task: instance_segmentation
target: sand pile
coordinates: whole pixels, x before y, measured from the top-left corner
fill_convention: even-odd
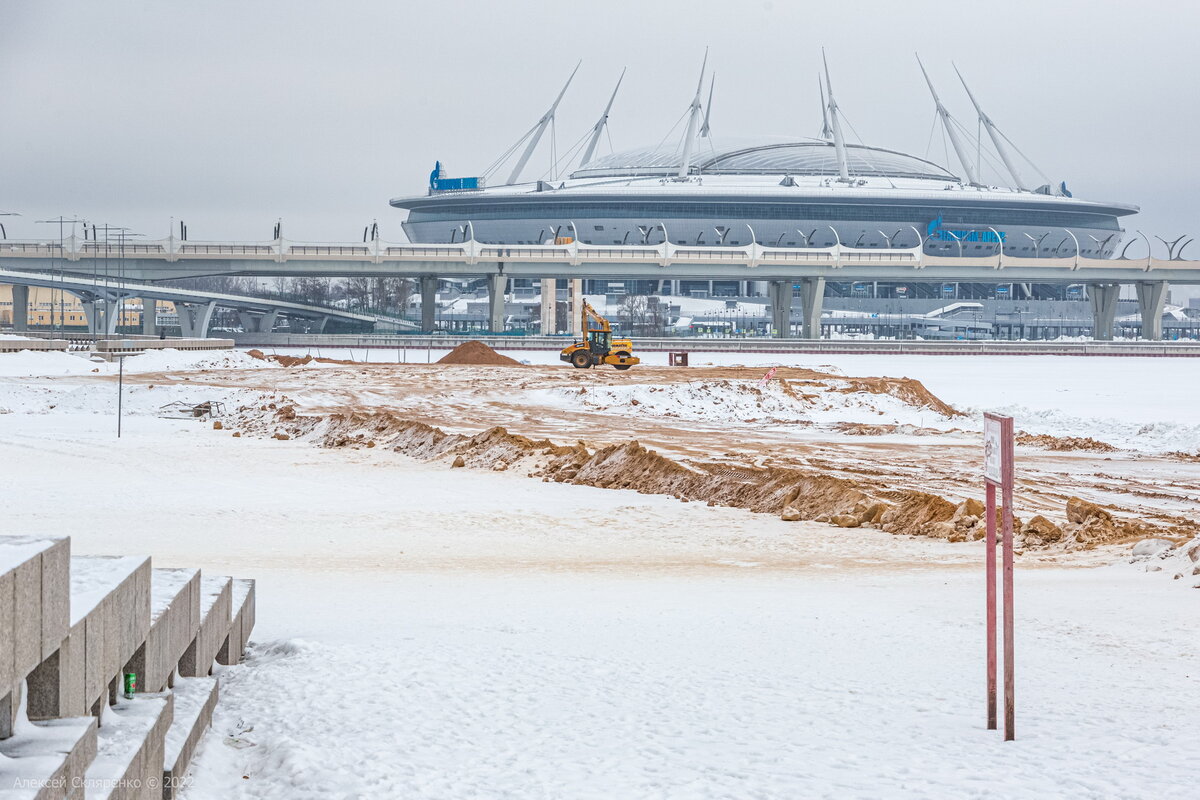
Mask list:
[[[932,537],[955,541],[973,541],[984,537],[983,505],[974,498],[953,501],[925,492],[896,490],[859,480],[832,476],[818,469],[768,467],[677,461],[631,441],[590,449],[582,442],[565,446],[546,440],[533,440],[497,426],[474,435],[457,434],[387,411],[313,415],[298,414],[288,398],[281,397],[278,403],[238,410],[243,429],[267,437],[305,438],[324,447],[366,448],[385,447],[419,459],[495,471],[513,471],[550,481],[668,495],[679,499],[778,515],[785,520],[812,520],[843,528],[872,527],[894,534]],[[1015,519],[1018,545],[1025,549],[1053,547],[1074,550],[1165,535],[1179,541],[1196,535],[1195,527],[1161,526],[1119,517],[1112,510],[1070,497],[1061,524],[1039,516],[1024,523]]]
[[[1036,447],[1052,451],[1069,451],[1114,452],[1117,448],[1110,444],[1088,437],[1062,437],[1045,434],[1032,434],[1025,432],[1018,432],[1015,437],[1015,443],[1020,445]]]
[[[500,354],[490,347],[479,341],[468,341],[455,348],[436,362],[440,364],[465,365],[472,365],[521,366],[520,362]]]
[[[267,355],[256,349],[250,349],[246,354],[256,359],[277,363],[284,367],[304,366],[313,362],[330,364],[353,365],[367,362],[358,362],[350,360],[325,358],[308,355],[300,357],[279,354]]]

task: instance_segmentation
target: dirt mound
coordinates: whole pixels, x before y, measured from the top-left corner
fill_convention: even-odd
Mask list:
[[[303,366],[313,362],[347,365],[356,365],[360,363],[350,360],[336,359],[307,355],[303,357],[298,357],[279,354],[267,355],[257,349],[250,349],[246,354],[255,359],[274,362],[286,367]]]
[[[514,434],[499,425],[473,435],[451,433],[389,411],[302,415],[288,398],[280,396],[278,403],[238,409],[239,428],[270,438],[307,438],[321,446],[352,449],[385,447],[425,461],[443,461],[449,466],[512,471],[550,481],[667,495],[681,499],[781,516],[785,520],[812,520],[843,528],[872,527],[891,533],[939,538],[955,542],[979,540],[984,534],[983,503],[972,498],[952,502],[938,495],[917,491],[890,490],[864,481],[830,475],[820,468],[760,467],[727,463],[677,461],[631,440],[590,450],[585,444],[563,445]],[[1141,521],[1118,519],[1110,510],[1072,496],[1065,505],[1065,524],[1059,525],[1043,517],[1013,522],[1023,548],[1060,547],[1071,550],[1145,538],[1163,530]]]
[[[436,362],[440,364],[467,365],[521,366],[520,362],[500,354],[490,347],[479,341],[468,341],[455,348]]]
[[[1071,451],[1114,452],[1117,448],[1107,443],[1088,437],[1060,437],[1047,434],[1032,434],[1025,432],[1018,432],[1015,437],[1015,444],[1036,447],[1053,451]]]
[[[838,391],[849,392],[863,392],[890,395],[909,405],[921,408],[927,408],[947,417],[965,416],[964,414],[939,398],[927,389],[921,381],[909,378],[865,377],[863,378],[837,378],[847,385]]]

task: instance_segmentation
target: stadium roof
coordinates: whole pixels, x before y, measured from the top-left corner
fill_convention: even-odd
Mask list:
[[[728,140],[719,146],[710,139],[704,139],[691,159],[691,174],[765,174],[823,176],[838,177],[839,169],[834,143],[821,140]],[[958,182],[959,178],[937,164],[900,152],[860,145],[846,144],[849,173],[853,177],[911,178]],[[621,151],[597,159],[573,172],[572,178],[674,174],[680,167],[683,155],[678,144]]]

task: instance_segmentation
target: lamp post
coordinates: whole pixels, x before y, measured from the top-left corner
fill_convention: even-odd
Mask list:
[[[71,223],[73,237],[75,232],[75,224],[83,222],[86,226],[86,221],[75,218],[67,218],[61,215],[57,219],[38,220],[35,224],[58,224],[60,234],[59,247],[55,262],[60,280],[59,299],[59,329],[61,333],[65,325],[65,303],[64,299],[65,293],[61,285],[65,281],[62,260],[65,236],[64,224]],[[51,303],[51,326],[53,329],[53,297]]]
[[[1075,267],[1078,268],[1080,255],[1080,248],[1079,241],[1075,234],[1069,229],[1064,229],[1073,241],[1075,245]]]
[[[6,231],[3,225],[4,224],[0,224],[0,239],[7,239]],[[0,216],[20,216],[19,212],[0,212]]]

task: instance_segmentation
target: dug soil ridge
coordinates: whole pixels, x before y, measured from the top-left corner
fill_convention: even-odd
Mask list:
[[[302,439],[327,448],[386,448],[421,460],[444,462],[449,466],[516,472],[547,481],[671,496],[683,500],[777,515],[786,520],[812,520],[840,527],[869,527],[900,535],[926,536],[957,542],[983,539],[986,528],[982,503],[972,498],[957,503],[935,494],[883,487],[863,481],[796,467],[751,466],[712,462],[679,462],[631,440],[591,449],[583,441],[568,445],[522,436],[497,425],[474,435],[456,433],[388,411],[297,414],[295,406],[285,401],[256,408],[240,408],[236,416],[240,430],[266,437]],[[1015,530],[1020,548],[1076,550],[1163,536],[1183,542],[1193,531],[1171,530],[1139,520],[1121,519],[1110,509],[1071,497],[1059,523],[1038,515],[1027,521],[1015,520]]]

